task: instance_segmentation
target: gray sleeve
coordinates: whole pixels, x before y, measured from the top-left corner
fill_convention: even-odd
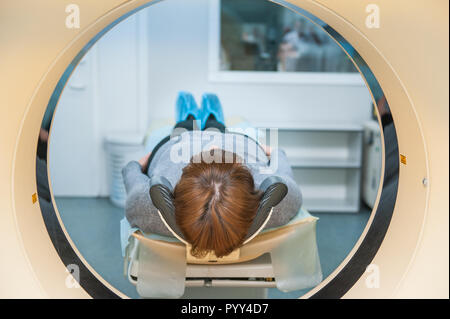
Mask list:
[[[125,209],[126,218],[132,227],[136,227],[147,233],[153,233],[166,236],[173,236],[164,224],[159,216],[157,208],[152,203],[149,192],[150,186],[150,179],[146,174],[142,173],[140,164],[135,161],[130,161],[122,170],[122,174],[127,194]]]
[[[295,216],[296,216],[300,209],[302,204],[302,194],[298,185],[295,181],[291,167],[284,151],[280,149],[273,149],[271,157],[278,156],[278,166],[275,171],[274,175],[282,177],[286,183],[288,188],[288,192],[284,199],[277,205],[273,209],[272,215],[265,228],[279,227],[286,224]]]

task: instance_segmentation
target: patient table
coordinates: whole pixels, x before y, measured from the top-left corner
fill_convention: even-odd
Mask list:
[[[186,245],[175,238],[149,234],[145,234],[137,228],[131,228],[125,217],[121,222],[121,234],[122,252],[124,259],[124,274],[132,284],[136,285],[140,297],[179,298],[185,293],[185,287],[220,287],[261,288],[259,296],[265,296],[267,288],[276,288],[286,292],[313,287],[322,281],[322,275],[316,241],[316,223],[318,218],[311,216],[306,210],[301,209],[295,218],[285,225],[277,228],[268,229],[261,232],[247,243],[242,246],[235,255],[228,259],[205,259],[197,260],[187,253]],[[208,296],[212,297],[210,289]]]

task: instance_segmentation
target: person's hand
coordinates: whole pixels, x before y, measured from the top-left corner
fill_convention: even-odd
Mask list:
[[[260,144],[264,151],[266,155],[270,157],[271,153],[271,149],[272,151],[271,147],[264,144]]]
[[[143,157],[138,161],[141,166],[142,171],[143,171],[147,168],[148,164],[148,161],[151,154],[151,152],[149,153]]]

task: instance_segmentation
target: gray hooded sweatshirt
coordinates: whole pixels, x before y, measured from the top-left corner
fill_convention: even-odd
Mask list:
[[[144,232],[173,237],[172,233],[166,227],[160,218],[157,209],[153,204],[149,193],[150,183],[152,176],[163,176],[168,179],[173,187],[177,184],[182,174],[182,169],[187,166],[192,156],[212,147],[216,147],[229,152],[234,152],[243,160],[243,164],[249,169],[254,179],[255,185],[258,189],[264,179],[272,175],[280,176],[287,184],[288,192],[284,199],[273,209],[273,213],[265,228],[277,227],[285,224],[297,214],[302,204],[302,193],[293,178],[293,173],[284,151],[278,148],[272,149],[270,158],[268,158],[263,149],[252,139],[241,134],[229,133],[223,133],[207,130],[205,131],[187,131],[176,137],[172,138],[158,149],[151,162],[147,174],[143,173],[140,164],[135,161],[131,161],[123,168],[122,173],[127,194],[126,205],[126,217],[132,227],[137,227]]]

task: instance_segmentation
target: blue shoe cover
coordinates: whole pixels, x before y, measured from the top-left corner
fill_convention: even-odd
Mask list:
[[[176,123],[183,121],[187,119],[189,115],[192,115],[196,120],[200,119],[200,111],[194,98],[192,94],[188,92],[180,91],[176,103],[176,112],[175,117]]]
[[[217,121],[225,125],[225,121],[221,104],[216,94],[209,93],[205,93],[202,97],[201,118],[201,127],[203,130],[210,115],[213,115]]]

